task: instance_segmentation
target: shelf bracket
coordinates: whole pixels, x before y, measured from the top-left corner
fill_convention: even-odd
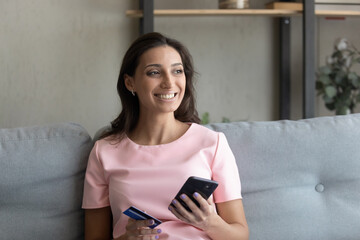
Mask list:
[[[315,13],[314,0],[303,0],[303,89],[303,118],[313,118],[315,114],[314,105],[315,107],[315,20],[316,22]]]
[[[140,19],[140,35],[155,31],[154,30],[154,0],[139,0],[139,6],[141,11],[142,9],[143,13],[143,17],[141,18]]]
[[[279,63],[280,71],[279,69],[280,91],[280,95],[279,100],[280,108],[279,110],[280,114],[279,119],[283,120],[286,119],[290,119],[291,91],[291,79],[290,75],[291,69],[290,64],[291,66],[291,56],[290,52],[291,52],[290,46],[291,38],[290,40],[291,19],[288,17],[282,17],[279,19],[280,25],[280,59]]]
[[[279,17],[279,32],[280,38],[279,44],[280,44],[279,48],[280,52],[279,65],[279,109],[279,119],[282,120],[286,119],[290,119],[291,99],[291,17]],[[294,2],[294,0],[281,0],[281,2]]]

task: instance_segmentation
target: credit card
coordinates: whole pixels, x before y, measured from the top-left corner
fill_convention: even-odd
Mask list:
[[[153,219],[155,223],[152,225],[148,227],[150,228],[154,228],[162,223],[161,221],[139,209],[133,206],[132,206],[123,212],[123,213],[128,216],[136,220],[144,220]]]

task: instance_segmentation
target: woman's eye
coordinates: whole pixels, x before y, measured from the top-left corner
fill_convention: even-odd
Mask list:
[[[160,74],[160,72],[158,71],[150,71],[146,74],[149,76]]]
[[[174,73],[178,74],[182,74],[183,73],[183,69],[178,69],[174,71],[176,72]]]

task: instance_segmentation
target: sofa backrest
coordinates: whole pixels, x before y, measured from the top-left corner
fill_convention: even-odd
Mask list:
[[[210,124],[208,127],[225,134],[237,160],[242,186],[243,202],[250,230],[250,239],[305,240],[343,240],[360,239],[360,113],[346,116],[326,117],[295,121],[253,122],[245,122]]]
[[[83,239],[84,219],[83,212],[81,208],[84,177],[88,156],[93,144],[89,135],[83,128],[75,124],[66,123],[37,127],[30,127],[11,129],[0,129],[0,239],[12,240],[23,239]]]

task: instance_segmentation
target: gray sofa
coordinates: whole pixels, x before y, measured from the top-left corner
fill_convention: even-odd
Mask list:
[[[326,117],[296,121],[252,122],[244,122],[209,124],[209,128],[224,132],[235,155],[238,163],[242,184],[243,201],[250,230],[250,239],[282,239],[321,240],[360,239],[360,113],[346,116]],[[75,124],[66,123],[45,126],[0,130],[0,239],[83,239],[83,213],[81,206],[83,179],[88,155],[93,145],[93,141],[84,128]]]

